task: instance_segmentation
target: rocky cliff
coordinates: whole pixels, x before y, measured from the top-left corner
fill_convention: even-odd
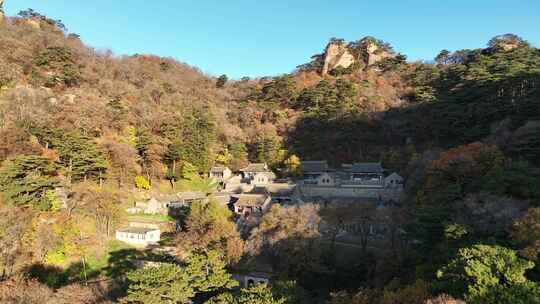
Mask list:
[[[323,76],[336,69],[341,68],[347,69],[357,62],[360,66],[369,67],[386,58],[394,57],[395,55],[390,45],[380,40],[370,37],[366,37],[358,41],[347,43],[340,39],[332,39],[327,46],[323,55],[315,55],[316,60],[323,60],[318,66],[322,69],[320,70]]]
[[[369,66],[370,66],[386,58],[389,58],[394,56],[394,54],[384,49],[376,42],[371,40],[367,40],[363,45],[363,51],[365,55],[365,59],[364,57],[365,62],[363,62]]]
[[[351,66],[355,61],[354,57],[350,51],[345,43],[341,42],[330,42],[327,46],[324,55],[324,63],[322,71],[322,74],[326,74],[331,71],[337,68],[347,68]]]

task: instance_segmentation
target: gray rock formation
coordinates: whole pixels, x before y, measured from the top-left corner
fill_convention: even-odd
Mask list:
[[[366,61],[365,63],[369,66],[370,66],[386,58],[392,57],[394,56],[393,54],[382,49],[374,42],[372,41],[366,41],[365,46],[365,52],[367,56]]]
[[[322,73],[324,75],[333,70],[337,68],[347,68],[351,66],[355,61],[354,57],[349,50],[345,43],[337,42],[330,42],[326,48],[324,55],[324,63]]]
[[[322,60],[322,75],[325,75],[338,68],[348,68],[356,63],[367,68],[387,58],[390,58],[395,56],[390,46],[382,41],[371,37],[366,37],[361,40],[355,42],[347,43],[340,39],[332,39],[322,55],[318,55],[316,60]]]

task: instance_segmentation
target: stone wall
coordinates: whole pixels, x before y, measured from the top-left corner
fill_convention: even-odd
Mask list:
[[[298,187],[299,194],[304,197],[311,197],[336,198],[340,197],[347,198],[361,198],[378,199],[399,201],[403,192],[402,189],[373,188],[348,187],[350,188],[342,187],[326,187],[306,185],[303,185]]]

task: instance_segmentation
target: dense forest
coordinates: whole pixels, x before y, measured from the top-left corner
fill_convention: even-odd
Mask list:
[[[288,74],[264,78],[231,80],[225,75],[213,77],[177,60],[149,55],[120,56],[84,45],[78,35],[70,32],[63,23],[29,9],[1,22],[0,32],[0,302],[5,303],[351,303],[355,304],[540,303],[540,50],[514,34],[495,36],[483,49],[444,50],[432,61],[410,62],[388,44],[370,36],[350,43],[334,38],[330,41],[344,45],[358,60],[348,68],[321,73],[322,54]],[[265,162],[281,177],[296,177],[299,160],[327,160],[331,165],[375,160],[406,178],[404,203],[377,217],[368,207],[357,206],[363,217],[351,217],[348,211],[307,204],[287,208],[274,204],[251,231],[238,231],[231,211],[213,200],[192,205],[181,218],[182,228],[164,238],[172,252],[150,252],[127,247],[114,240],[114,230],[127,221],[124,209],[141,199],[190,189],[211,194],[216,185],[205,177],[211,166],[222,165],[236,171],[251,162]],[[276,279],[272,284],[238,288],[231,274],[243,265],[263,259],[271,265]],[[333,240],[323,242],[321,226],[337,232],[349,223],[356,226],[363,245],[350,255]],[[374,43],[391,55],[373,63],[365,59],[363,44]],[[367,224],[383,221],[387,228],[387,239],[373,239],[364,231]],[[161,262],[158,267],[137,268],[132,263],[136,258]]]

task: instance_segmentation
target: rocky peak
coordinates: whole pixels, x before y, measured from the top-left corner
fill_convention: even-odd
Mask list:
[[[490,49],[496,50],[500,50],[504,52],[508,52],[520,47],[521,44],[515,41],[500,41]]]
[[[488,43],[488,51],[499,51],[508,52],[513,50],[522,46],[528,46],[528,43],[520,37],[514,34],[505,34],[503,35],[498,35],[491,39]]]
[[[41,28],[41,24],[39,20],[35,19],[21,19],[19,22],[19,24],[21,24],[32,27],[36,29],[40,29]]]
[[[364,55],[364,62],[368,67],[386,58],[394,57],[394,55],[389,45],[383,42],[371,37],[367,37],[362,39],[360,44],[361,48],[360,52],[361,51]]]
[[[338,40],[332,40],[327,46],[324,55],[324,63],[322,73],[324,75],[333,70],[337,68],[347,68],[351,66],[355,61],[354,57],[348,48],[344,41]]]
[[[325,75],[336,69],[341,68],[346,69],[357,63],[361,66],[369,67],[386,58],[390,58],[395,56],[391,46],[387,43],[372,37],[366,37],[360,40],[348,43],[341,39],[333,38],[327,46],[324,53],[316,56],[317,60],[322,60],[322,68],[321,73]]]

